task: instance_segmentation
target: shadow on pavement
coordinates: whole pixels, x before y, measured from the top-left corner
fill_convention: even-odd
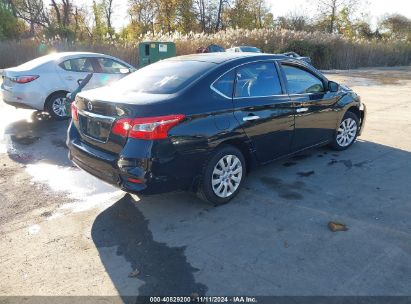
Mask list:
[[[388,255],[383,264],[377,259],[389,248],[404,248],[404,238],[411,239],[403,234],[411,228],[409,222],[411,189],[406,185],[411,178],[411,153],[391,147],[359,140],[351,149],[344,152],[335,152],[325,148],[315,149],[291,160],[279,161],[251,172],[240,195],[226,206],[211,208],[185,193],[143,197],[137,202],[128,194],[97,216],[92,227],[92,238],[99,252],[102,263],[119,293],[126,302],[127,296],[180,295],[204,294],[211,288],[212,293],[221,291],[233,295],[252,294],[256,295],[301,294],[306,295],[367,294],[407,294],[411,277],[406,278],[406,272],[390,272],[392,265]],[[348,223],[350,230],[335,235],[326,228],[328,221],[342,219]],[[392,263],[410,263],[411,255],[396,256]],[[403,282],[392,289],[384,288],[385,280]],[[373,268],[373,282],[365,281],[369,273],[360,270],[365,267]],[[137,269],[132,279],[127,276]],[[202,283],[197,283],[195,277],[200,278]]]
[[[160,296],[161,295],[176,296],[196,294],[203,295],[207,290],[206,286],[195,282],[193,274],[197,270],[188,263],[184,254],[185,247],[169,247],[165,244],[154,241],[152,234],[148,227],[148,221],[136,206],[136,201],[127,193],[123,198],[98,215],[92,227],[92,237],[95,244],[98,249],[114,247],[118,256],[122,256],[131,265],[130,274],[118,272],[122,270],[110,264],[110,258],[102,261],[121,296],[136,289],[132,288],[123,288],[124,284],[119,284],[116,279],[122,282],[127,281],[126,276],[130,276],[128,284],[143,282],[138,289],[138,294],[147,296],[152,295]]]
[[[45,160],[49,163],[64,166],[72,166],[67,158],[67,149],[65,143],[67,128],[70,120],[58,121],[53,121],[47,113],[36,111],[31,114],[29,118],[15,121],[5,126],[4,134],[10,138],[9,142],[7,146],[7,151],[10,158],[15,161],[24,164],[30,164],[35,163],[40,160]]]

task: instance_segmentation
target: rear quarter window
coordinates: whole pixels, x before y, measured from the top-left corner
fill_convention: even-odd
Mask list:
[[[212,84],[212,88],[220,94],[223,95],[228,98],[232,98],[233,91],[234,87],[235,71],[233,70],[222,76]]]

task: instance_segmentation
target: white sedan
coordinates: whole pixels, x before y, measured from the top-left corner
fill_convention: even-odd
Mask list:
[[[103,86],[120,79],[126,75],[135,71],[135,68],[123,61],[117,58],[103,54],[84,52],[63,52],[52,54],[37,58],[16,67],[10,68],[3,70],[3,83],[1,87],[4,102],[13,106],[20,108],[27,108],[47,111],[55,119],[63,119],[67,117],[65,101],[67,93],[74,91],[78,86],[80,81],[86,77],[89,73],[93,73],[93,76],[85,88],[85,90]]]

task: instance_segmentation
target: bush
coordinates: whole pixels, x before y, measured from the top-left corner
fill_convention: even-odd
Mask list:
[[[301,55],[311,57],[315,66],[320,69],[345,69],[361,67],[382,66],[407,65],[411,64],[411,42],[392,40],[348,40],[336,35],[317,32],[309,32],[272,29],[230,29],[213,34],[197,33],[191,33],[184,35],[177,33],[172,35],[161,33],[149,33],[134,42],[119,41],[115,43],[78,43],[69,43],[57,39],[40,41],[41,40],[6,41],[0,42],[0,68],[14,66],[52,51],[90,51],[108,54],[122,59],[138,67],[138,41],[175,41],[178,55],[195,53],[198,47],[215,43],[227,48],[237,45],[252,45],[260,48],[266,53],[282,53],[288,51],[295,51]]]

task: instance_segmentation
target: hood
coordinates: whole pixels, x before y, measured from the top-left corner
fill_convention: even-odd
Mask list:
[[[353,90],[347,86],[343,84],[340,84],[340,88],[344,91],[349,92]]]

